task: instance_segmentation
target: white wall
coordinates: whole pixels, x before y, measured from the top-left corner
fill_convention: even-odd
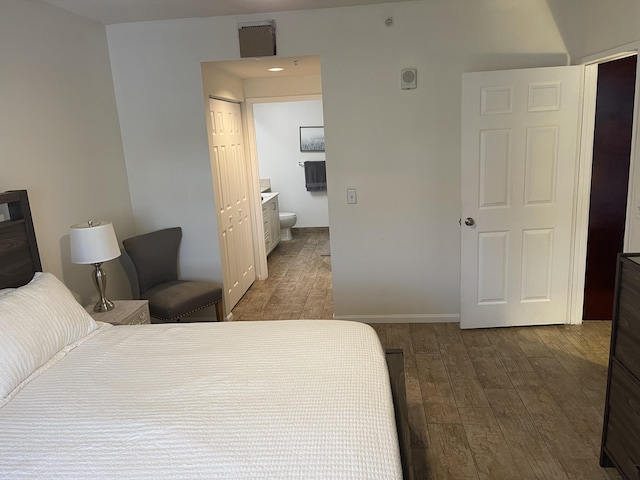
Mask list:
[[[204,103],[205,112],[208,112],[209,106],[208,98],[215,97],[238,102],[243,102],[245,97],[244,92],[244,88],[242,79],[220,69],[215,66],[215,63],[203,63],[201,67],[202,71],[202,78],[205,96]]]
[[[296,76],[250,78],[243,80],[244,93],[247,98],[257,98],[274,97],[322,94],[322,83],[320,75],[301,75]]]
[[[107,26],[107,31],[116,96],[136,229],[140,233],[173,226],[180,226],[184,229],[180,253],[180,271],[183,277],[221,281],[222,277],[206,123],[206,105],[203,99],[203,86],[201,61],[207,60],[205,52],[213,48],[234,51],[228,41],[216,46],[216,35],[236,35],[235,26],[211,25],[211,19],[192,19]]]
[[[182,269],[213,278],[220,261],[215,228],[212,185],[202,97],[201,61],[238,59],[237,22],[271,18],[276,20],[280,56],[320,55],[327,150],[334,302],[336,316],[431,318],[459,314],[460,106],[461,76],[463,72],[567,64],[566,50],[545,0],[483,0],[449,0],[445,2],[403,2],[347,8],[114,25],[107,28],[114,80],[135,218],[150,228],[181,222],[190,240],[182,259]],[[408,66],[418,68],[418,89],[410,91],[399,90],[400,68]],[[346,187],[358,188],[358,205],[346,205]],[[386,17],[394,17],[393,27],[384,26]]]
[[[307,161],[325,160],[325,152],[300,152],[299,133],[299,126],[322,126],[324,123],[321,99],[316,100],[294,101],[271,103],[257,103],[253,105],[253,111],[260,178],[269,178],[271,182],[271,189],[280,193],[278,199],[280,211],[294,212],[297,216],[296,227],[325,227],[329,225],[327,191],[308,192],[305,187],[304,168],[298,164]]]
[[[95,302],[97,294],[91,280],[91,266],[70,264],[69,225],[93,219],[113,220],[118,239],[133,235],[133,221],[112,80],[105,27],[36,1],[3,0],[0,8],[0,190],[27,189],[35,225],[36,234],[44,270],[54,273],[68,285],[83,303]],[[110,298],[132,298],[129,282],[117,259],[104,264],[109,277],[107,293]]]
[[[564,40],[572,60],[577,60],[584,57],[593,55],[640,40],[640,3],[636,0],[547,0]]]

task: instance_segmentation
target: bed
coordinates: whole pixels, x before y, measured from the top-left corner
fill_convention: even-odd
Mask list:
[[[26,191],[0,194],[0,204],[9,205],[0,229],[0,478],[131,479],[388,479],[413,478],[408,458],[400,453],[408,444],[401,351],[383,352],[374,330],[361,323],[336,321],[312,321],[239,322],[114,326],[93,321],[61,281],[49,273],[37,273],[40,265]]]

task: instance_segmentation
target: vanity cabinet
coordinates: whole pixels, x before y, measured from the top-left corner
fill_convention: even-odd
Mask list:
[[[609,365],[603,428],[603,434],[600,461],[601,466],[615,466],[624,479],[640,479],[640,253],[633,254],[620,254],[618,258]]]
[[[262,205],[264,233],[266,254],[268,255],[277,245],[280,240],[280,230],[279,209],[277,193],[264,201]]]

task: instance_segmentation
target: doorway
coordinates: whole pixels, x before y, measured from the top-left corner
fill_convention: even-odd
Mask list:
[[[256,101],[248,98],[247,104],[249,132],[253,130],[251,138],[255,139],[255,152],[261,186],[266,185],[271,191],[279,193],[278,199],[280,212],[294,212],[297,218],[295,228],[329,227],[327,188],[310,188],[305,174],[306,162],[325,162],[325,150],[304,151],[301,145],[301,132],[307,127],[324,125],[322,98],[318,95],[272,98],[267,101]]]
[[[584,296],[583,320],[611,320],[614,295],[616,263],[617,254],[623,251],[626,218],[633,125],[637,55],[598,64],[598,74],[593,152]]]
[[[202,63],[204,93],[206,103],[211,97],[229,100],[239,103],[243,119],[242,129],[245,134],[244,146],[247,172],[249,209],[251,216],[251,233],[254,255],[254,266],[255,278],[260,281],[265,280],[269,276],[266,253],[267,249],[263,219],[262,199],[256,147],[256,138],[253,120],[253,105],[262,102],[278,102],[284,100],[308,100],[311,96],[321,100],[322,86],[319,56],[287,57],[270,57]],[[298,174],[304,173],[304,169],[300,167],[296,160],[294,172]],[[216,197],[216,208],[220,210],[221,202]],[[299,134],[298,129],[300,125],[296,125],[295,131],[296,139]],[[295,212],[298,205],[294,203],[290,210]],[[303,217],[298,226],[305,226]],[[225,308],[232,310],[229,304]]]
[[[585,106],[582,116],[582,150],[585,154],[581,155],[579,174],[577,185],[577,201],[575,213],[575,224],[576,232],[572,254],[573,258],[573,275],[569,281],[571,302],[569,309],[569,319],[567,323],[581,323],[583,319],[585,288],[587,249],[587,239],[589,235],[589,205],[592,164],[592,155],[594,148],[594,135],[595,131],[597,76],[598,64],[606,60],[587,60],[584,90]],[[631,113],[627,113],[628,130],[627,151],[623,155],[626,159],[625,165],[622,169],[627,178],[622,180],[623,185],[622,192],[623,202],[621,207],[622,217],[622,231],[618,245],[614,247],[613,260],[613,266],[615,271],[615,255],[619,252],[638,244],[637,235],[633,220],[637,217],[631,218],[627,213],[627,195],[631,160],[631,148],[634,129],[633,125],[635,120],[633,116],[635,100],[635,61],[636,55],[634,51],[630,60],[631,80],[627,82],[631,89],[626,102]],[[496,100],[509,100],[509,95],[498,96],[499,90],[492,88],[485,91],[487,98],[496,96]],[[500,186],[499,176],[491,175],[484,177],[493,180],[492,185]],[[638,200],[632,196],[637,188],[629,192],[631,205],[638,205]],[[501,104],[496,107],[495,113],[499,113],[510,106]],[[499,293],[501,285],[508,283],[494,283],[488,284],[497,287],[493,290]],[[470,221],[470,227],[461,231],[469,233],[474,228],[475,222]],[[628,58],[630,54],[621,52],[615,54],[620,58]],[[634,186],[638,183],[638,175],[634,174]],[[613,301],[608,301],[609,317]],[[462,278],[477,278],[477,275],[466,276],[462,274]],[[554,283],[558,284],[558,276],[553,274]],[[462,266],[467,265],[463,256]],[[490,109],[486,114],[490,114],[495,111]],[[565,158],[564,154],[560,153],[559,158]],[[494,239],[494,236],[489,236],[484,239]],[[504,150],[497,149],[497,154]],[[610,288],[613,292],[613,281]],[[477,172],[477,168],[469,171]],[[498,168],[500,163],[493,165]],[[467,216],[463,212],[463,219]],[[496,302],[490,301],[492,306]],[[546,275],[539,277],[545,279]],[[467,190],[463,187],[463,193]],[[516,242],[519,246],[522,242]],[[627,52],[633,51],[630,48]],[[536,263],[535,265],[544,265]]]

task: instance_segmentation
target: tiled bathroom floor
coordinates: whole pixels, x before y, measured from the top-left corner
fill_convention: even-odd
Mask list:
[[[256,280],[241,300],[233,309],[233,320],[311,319],[333,319],[333,306],[331,268],[331,257],[323,254],[329,253],[329,228],[299,228],[293,230],[293,240],[280,242],[268,258],[269,279],[262,281]]]

